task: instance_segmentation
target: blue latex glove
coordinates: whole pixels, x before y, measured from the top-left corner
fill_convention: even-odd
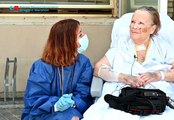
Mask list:
[[[65,94],[62,96],[61,97],[55,104],[56,111],[63,111],[67,109],[72,106],[74,105],[72,104],[76,103],[71,99],[72,95],[73,94]]]

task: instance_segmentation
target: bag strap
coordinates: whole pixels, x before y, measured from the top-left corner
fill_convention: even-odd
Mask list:
[[[157,109],[155,105],[148,99],[144,97],[140,98],[135,97],[137,102],[140,104],[147,104],[147,106],[151,107],[151,111],[150,109],[151,113],[152,114],[156,113]],[[131,106],[129,107],[130,109],[131,111]],[[140,113],[143,114],[145,113]],[[144,112],[145,112],[145,111],[144,110]]]
[[[174,109],[174,100],[169,97],[165,98],[167,99],[167,106],[168,106],[172,109]]]

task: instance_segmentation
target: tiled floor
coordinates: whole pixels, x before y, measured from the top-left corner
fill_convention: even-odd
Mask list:
[[[14,105],[13,102],[9,100],[6,102],[4,102],[1,98],[0,103],[0,120],[21,120],[21,115],[23,106],[23,102],[22,98],[17,100],[16,100]]]
[[[20,108],[0,108],[0,120],[21,120],[21,119],[20,116],[21,118],[21,113],[22,109]]]

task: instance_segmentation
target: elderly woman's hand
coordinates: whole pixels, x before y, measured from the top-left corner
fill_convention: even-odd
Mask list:
[[[161,80],[161,76],[160,72],[147,72],[145,73],[140,73],[138,77],[138,81],[137,85],[142,86],[143,86],[151,82],[152,82],[156,81]]]
[[[120,73],[119,76],[119,81],[134,87],[137,87],[138,78],[135,76],[130,75],[128,74]]]
[[[174,61],[172,64],[172,68],[170,69],[174,70]]]
[[[165,73],[165,80],[169,82],[174,82],[174,66],[172,69],[166,72]]]

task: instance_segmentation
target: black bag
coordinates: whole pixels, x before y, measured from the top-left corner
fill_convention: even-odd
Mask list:
[[[129,113],[138,115],[145,116],[152,114],[159,114],[163,112],[164,112],[165,109],[169,99],[164,92],[158,89],[145,89],[141,88],[125,87],[126,88],[122,88],[121,91],[120,95],[117,97],[110,94],[105,95],[105,97],[104,98],[107,103],[109,103],[109,106],[112,108],[118,109]]]

